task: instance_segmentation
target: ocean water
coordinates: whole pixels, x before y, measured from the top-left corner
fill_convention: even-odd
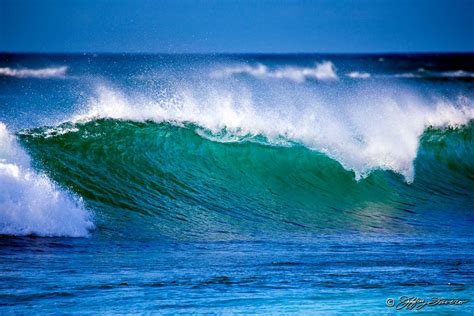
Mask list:
[[[189,313],[277,313],[292,314],[345,313],[382,314],[410,308],[400,303],[405,295],[430,301],[435,298],[464,300],[462,304],[415,306],[428,313],[472,314],[474,310],[474,54],[422,55],[25,55],[3,54],[0,63],[0,313]]]

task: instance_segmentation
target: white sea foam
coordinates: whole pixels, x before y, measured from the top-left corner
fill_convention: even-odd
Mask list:
[[[323,61],[325,62],[315,64],[315,67],[306,67],[288,66],[271,69],[267,66],[262,64],[258,64],[254,66],[250,65],[240,65],[228,67],[224,67],[223,69],[214,70],[211,74],[212,77],[219,78],[232,76],[238,74],[245,74],[260,78],[264,78],[285,79],[297,82],[302,82],[308,79],[313,79],[325,81],[326,80],[336,80],[338,79],[335,68],[333,63],[329,61]]]
[[[360,72],[354,71],[356,72],[351,72],[347,74],[348,77],[356,79],[365,79],[370,78],[370,74],[365,72]]]
[[[78,237],[88,235],[88,231],[94,227],[89,212],[83,208],[80,201],[75,201],[64,191],[55,186],[45,175],[37,173],[31,169],[29,158],[16,141],[15,137],[9,133],[5,125],[0,122],[0,234],[17,235],[64,236]]]
[[[62,66],[60,67],[55,67],[35,69],[24,68],[16,69],[8,67],[0,68],[0,76],[6,76],[20,78],[42,78],[65,77],[67,70],[67,66]]]
[[[452,101],[418,96],[412,92],[399,89],[382,89],[374,87],[368,91],[341,93],[334,95],[317,94],[314,90],[284,91],[280,87],[275,91],[269,91],[270,98],[261,99],[251,93],[249,89],[209,86],[205,89],[182,87],[171,97],[152,97],[140,95],[126,96],[116,89],[100,87],[97,93],[80,115],[76,116],[74,120],[89,120],[95,118],[108,118],[141,121],[150,120],[158,122],[194,123],[216,134],[225,128],[227,132],[237,136],[264,135],[271,141],[279,142],[281,137],[302,143],[309,148],[322,152],[337,160],[346,168],[354,171],[357,179],[365,177],[374,169],[391,170],[402,174],[409,183],[414,179],[414,171],[413,162],[417,154],[420,137],[427,127],[455,126],[465,124],[474,118],[474,109],[472,101],[464,96]],[[228,137],[229,142],[236,138]]]

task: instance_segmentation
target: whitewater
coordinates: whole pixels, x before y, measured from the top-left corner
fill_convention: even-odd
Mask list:
[[[0,122],[0,186],[2,190],[0,197],[0,207],[2,211],[0,217],[0,234],[9,235],[69,236],[87,236],[89,230],[93,228],[91,215],[84,209],[80,200],[73,198],[50,181],[46,175],[35,172],[31,167],[29,157],[17,143],[14,136],[10,134],[5,125]]]

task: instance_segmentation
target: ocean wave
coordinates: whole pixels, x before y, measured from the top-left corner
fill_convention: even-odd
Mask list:
[[[40,174],[32,170],[28,156],[16,142],[15,137],[9,133],[5,125],[0,121],[0,234],[5,235],[71,236],[72,237],[87,236],[89,229],[93,228],[90,214],[85,210],[79,201],[75,201],[65,192],[56,187],[44,174]]]
[[[408,183],[414,180],[414,169],[413,162],[417,155],[420,137],[426,128],[464,125],[474,118],[474,106],[469,98],[461,96],[455,100],[428,99],[406,91],[385,91],[352,93],[348,96],[339,96],[326,99],[312,93],[300,94],[295,98],[277,94],[263,104],[247,92],[238,90],[230,91],[221,91],[216,88],[203,92],[190,89],[183,89],[172,96],[156,99],[145,96],[126,96],[116,89],[99,87],[96,97],[92,99],[82,112],[70,119],[75,122],[86,121],[98,118],[109,118],[121,120],[167,122],[174,124],[193,123],[216,135],[227,134],[229,141],[233,141],[234,136],[263,135],[271,142],[278,144],[284,139],[300,143],[309,148],[323,153],[338,161],[347,169],[355,172],[356,179],[364,178],[372,171],[378,169],[391,170],[403,175]]]
[[[54,67],[35,69],[24,68],[16,69],[8,67],[0,68],[0,76],[4,76],[20,78],[59,78],[65,76],[68,68],[67,66],[63,66],[59,67]]]
[[[324,81],[331,80],[337,80],[338,78],[334,64],[329,61],[323,61],[325,62],[315,64],[315,67],[299,67],[293,66],[279,67],[275,69],[271,69],[267,66],[262,64],[258,64],[254,66],[250,65],[242,65],[227,67],[212,72],[210,76],[217,78],[223,78],[241,74],[246,74],[258,78],[264,78],[285,79],[297,82],[303,82],[308,79],[312,79]]]
[[[337,228],[369,231],[378,226],[385,230],[395,227],[415,225],[429,229],[446,229],[446,223],[438,221],[440,213],[445,218],[445,209],[451,209],[460,216],[471,214],[474,163],[471,152],[471,140],[474,134],[474,126],[442,129],[429,128],[422,133],[415,166],[417,171],[416,181],[407,186],[401,177],[391,172],[377,171],[365,180],[355,182],[353,173],[325,155],[288,141],[283,146],[261,135],[214,134],[197,125],[184,123],[179,126],[170,123],[136,122],[108,119],[95,119],[87,122],[65,123],[56,127],[45,127],[22,131],[18,136],[35,160],[39,161],[58,183],[84,197],[88,205],[98,212],[98,225],[115,234],[126,234],[129,239],[138,236],[163,234],[171,236],[191,235],[207,238],[218,235],[239,234],[249,230],[274,232],[283,229],[302,229],[306,231]],[[52,129],[60,131],[52,137]]]

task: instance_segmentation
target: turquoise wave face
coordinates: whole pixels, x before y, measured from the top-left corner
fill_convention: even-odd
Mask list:
[[[54,128],[39,128],[21,131],[18,136],[39,168],[55,181],[84,199],[86,207],[95,211],[95,223],[105,233],[130,237],[150,237],[161,235],[183,238],[223,239],[238,236],[250,236],[255,233],[275,234],[284,231],[321,232],[337,230],[371,232],[383,231],[408,232],[415,230],[428,232],[432,231],[469,230],[474,198],[474,156],[472,152],[473,124],[460,128],[429,129],[422,135],[416,160],[414,181],[408,184],[403,176],[390,171],[374,170],[364,179],[356,180],[354,171],[346,170],[339,162],[290,140],[278,145],[259,135],[230,137],[225,133],[212,133],[192,124],[172,125],[168,123],[138,122],[107,119],[98,119],[83,123],[66,123]]]

